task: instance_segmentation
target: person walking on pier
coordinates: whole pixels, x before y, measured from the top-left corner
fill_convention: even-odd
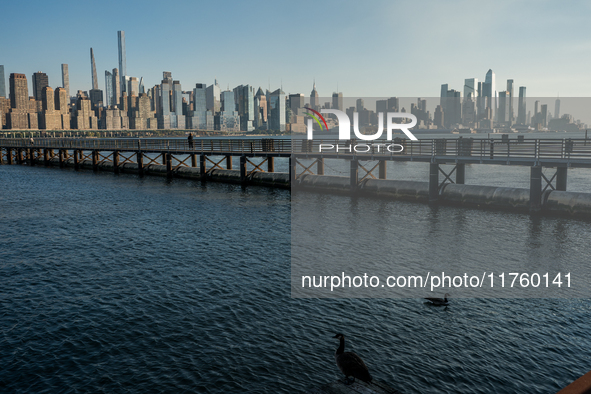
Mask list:
[[[30,141],[31,146],[34,145],[34,138],[32,137],[31,136]]]
[[[188,139],[188,143],[189,149],[193,149],[193,137],[192,133],[189,133]]]

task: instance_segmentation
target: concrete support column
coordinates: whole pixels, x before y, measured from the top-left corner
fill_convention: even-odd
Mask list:
[[[93,150],[91,155],[92,159],[92,161],[93,171],[97,172],[98,170],[98,161],[99,155],[98,151],[94,150]]]
[[[240,156],[240,179],[242,184],[245,184],[247,179],[247,161],[246,156]]]
[[[119,151],[115,150],[113,153],[113,169],[114,173],[118,174],[119,172]]]
[[[167,176],[170,180],[173,176],[172,165],[172,154],[170,153],[166,153],[165,156],[166,169],[167,173]]]
[[[457,164],[456,165],[456,172],[455,170],[456,175],[456,179],[455,183],[458,184],[465,184],[465,164],[463,163],[459,163]]]
[[[64,159],[65,153],[63,149],[59,149],[58,155],[59,157],[59,164],[60,168],[63,168],[65,164],[64,161]]]
[[[201,154],[200,157],[200,180],[205,182],[206,178],[207,169],[206,164],[206,156],[203,154]]]
[[[267,160],[267,172],[271,173],[274,172],[274,157],[268,157]]]
[[[197,155],[193,153],[192,155],[191,153],[191,167],[195,168],[196,166],[197,168],[197,161],[196,157]]]
[[[350,186],[352,191],[356,191],[358,189],[359,175],[359,171],[358,160],[354,159],[352,159],[350,165]]]
[[[296,171],[296,158],[290,155],[289,160],[289,172],[290,186],[292,187],[295,185],[297,172]]]
[[[324,160],[323,158],[319,158],[318,160],[317,158],[317,175],[324,175]]]
[[[439,193],[439,165],[436,163],[430,163],[429,172],[429,203],[434,203],[438,201]]]
[[[379,179],[387,179],[387,161],[385,160],[380,160],[379,163]]]
[[[566,191],[567,189],[567,167],[558,167],[557,169],[556,182],[556,190],[562,191]]]
[[[13,164],[12,155],[12,150],[11,148],[7,148],[7,162],[10,166],[11,165]]]
[[[48,149],[43,149],[44,162],[44,166],[49,166],[50,154]]]
[[[231,170],[232,170],[233,166],[232,165],[232,156],[226,156],[226,169]]]
[[[530,212],[536,212],[541,210],[542,184],[542,166],[531,166],[530,185]]]
[[[139,176],[143,176],[144,174],[143,154],[141,151],[137,151],[139,152],[136,152],[136,160],[138,167],[138,172]]]
[[[79,158],[78,151],[76,150],[74,150],[73,155],[74,162],[74,166],[75,170],[79,170]]]
[[[28,148],[27,151],[27,160],[29,161],[29,165],[32,166],[34,166],[34,149],[32,148]]]
[[[167,164],[167,153],[162,153],[162,164],[165,165]]]

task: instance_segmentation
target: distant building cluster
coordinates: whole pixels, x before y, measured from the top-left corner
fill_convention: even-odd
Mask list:
[[[506,90],[500,91],[496,90],[495,74],[490,68],[486,74],[484,82],[480,82],[475,78],[465,79],[463,93],[463,98],[460,90],[448,89],[448,84],[441,85],[440,105],[436,107],[432,120],[429,115],[421,117],[413,111],[417,110],[420,114],[420,104],[410,111],[423,121],[421,126],[428,128],[437,128],[454,129],[463,128],[486,129],[513,129],[517,131],[522,129],[565,131],[577,131],[587,126],[579,121],[575,121],[572,116],[568,114],[560,115],[560,99],[556,98],[553,116],[548,110],[548,104],[540,105],[540,101],[535,101],[533,111],[527,109],[526,98],[526,86],[519,87],[518,97],[514,97],[514,79],[507,79]],[[514,110],[514,100],[517,104],[517,114]]]
[[[118,31],[119,67],[105,71],[105,91],[99,88],[94,52],[90,49],[92,87],[89,91],[78,90],[74,97],[70,96],[68,65],[62,63],[62,86],[54,90],[50,87],[49,78],[43,71],[34,73],[31,80],[34,96],[29,96],[28,78],[24,74],[12,73],[9,79],[10,95],[6,92],[4,66],[0,65],[0,120],[2,128],[18,130],[36,129],[47,130],[98,130],[143,130],[160,129],[217,130],[229,132],[252,131],[256,130],[291,131],[291,124],[285,119],[290,115],[303,133],[304,126],[303,114],[296,110],[294,115],[288,114],[289,100],[281,89],[264,92],[260,87],[257,91],[250,85],[241,85],[231,90],[222,91],[216,80],[211,86],[199,82],[192,91],[183,91],[180,82],[173,79],[172,73],[164,71],[161,83],[145,90],[143,80],[127,75],[124,31]]]
[[[50,86],[48,74],[38,71],[31,77],[33,96],[29,96],[28,81],[24,74],[12,73],[9,78],[9,95],[6,89],[4,67],[0,64],[0,123],[3,129],[23,130],[30,129],[53,130],[151,130],[156,129],[179,130],[217,130],[230,133],[260,130],[300,133],[306,133],[306,106],[315,110],[336,109],[346,112],[351,120],[357,115],[356,123],[361,129],[379,127],[380,115],[390,112],[406,112],[396,97],[375,101],[375,111],[367,109],[363,99],[357,99],[354,106],[344,108],[343,93],[333,92],[331,101],[321,104],[315,82],[308,102],[303,94],[286,94],[280,89],[272,91],[245,85],[222,91],[217,80],[210,86],[198,82],[192,90],[183,91],[180,81],[173,79],[171,72],[164,72],[161,83],[146,89],[142,80],[128,75],[126,65],[125,32],[118,31],[118,68],[105,71],[105,90],[100,90],[93,49],[90,49],[92,88],[88,91],[79,91],[72,97],[70,93],[68,64],[62,64],[62,85],[54,90]],[[508,79],[506,90],[497,91],[494,71],[488,70],[483,83],[474,78],[465,79],[463,91],[450,89],[448,84],[441,85],[440,101],[432,114],[427,108],[427,101],[420,98],[410,105],[410,112],[416,116],[418,129],[520,129],[577,131],[585,126],[567,114],[560,116],[560,99],[556,100],[554,116],[549,113],[547,105],[536,101],[532,112],[526,105],[526,87],[519,87],[518,97],[514,97],[514,81]],[[328,128],[335,125],[336,117],[327,115]],[[382,116],[382,126],[386,127],[386,117]],[[517,113],[514,113],[514,98],[517,102]]]

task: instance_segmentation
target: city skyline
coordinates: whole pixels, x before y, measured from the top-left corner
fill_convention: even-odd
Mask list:
[[[328,95],[338,90],[350,96],[368,97],[401,96],[438,96],[437,87],[444,82],[460,89],[465,78],[482,78],[480,70],[493,68],[499,80],[514,79],[521,86],[528,86],[530,96],[549,97],[561,96],[586,97],[591,91],[591,81],[584,66],[585,52],[591,45],[584,33],[583,17],[590,7],[582,2],[573,3],[571,8],[526,2],[499,2],[491,5],[454,2],[455,6],[428,1],[419,6],[400,2],[375,2],[373,7],[352,3],[343,8],[331,1],[314,4],[315,13],[308,12],[307,1],[297,5],[227,2],[225,6],[175,1],[171,6],[187,15],[220,15],[220,18],[202,18],[198,24],[171,23],[154,30],[145,22],[156,19],[160,11],[149,3],[138,11],[138,3],[120,4],[108,2],[96,12],[91,12],[91,5],[64,6],[67,25],[46,17],[60,6],[38,2],[26,19],[18,13],[0,28],[5,35],[16,38],[1,51],[6,76],[14,72],[29,75],[40,70],[55,79],[59,76],[61,64],[69,64],[71,91],[92,89],[88,76],[88,48],[94,48],[99,73],[119,67],[118,50],[115,35],[117,31],[125,31],[127,74],[144,78],[146,87],[159,83],[162,70],[171,70],[186,86],[217,79],[235,87],[245,83],[272,90],[281,85],[286,93],[307,93],[314,79],[318,89]],[[43,33],[45,41],[59,42],[58,37],[71,37],[74,30],[76,36],[63,46],[52,46],[30,38]],[[94,21],[101,22],[101,35],[85,28]],[[312,32],[295,33],[303,21],[313,27]],[[258,17],[245,18],[248,9],[258,5]],[[88,15],[83,21],[72,17],[73,13]],[[382,54],[371,52],[377,46],[385,48]],[[9,3],[6,7],[9,14],[17,5]],[[113,13],[108,10],[116,6],[121,12]],[[464,20],[478,21],[465,26]],[[24,32],[22,26],[35,26]],[[338,54],[344,45],[346,54]],[[362,45],[367,40],[376,45]],[[488,15],[485,22],[478,16]],[[481,45],[485,36],[487,45]]]

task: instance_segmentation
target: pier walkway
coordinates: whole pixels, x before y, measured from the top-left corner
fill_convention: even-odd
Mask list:
[[[206,139],[196,138],[191,145],[187,139],[164,139],[140,138],[116,139],[75,138],[0,139],[0,164],[43,163],[47,165],[57,161],[61,167],[72,162],[75,168],[91,163],[93,169],[98,170],[108,163],[108,168],[117,173],[123,165],[134,165],[141,176],[150,165],[165,166],[167,176],[174,177],[183,167],[198,168],[201,180],[205,181],[212,170],[232,170],[232,157],[240,156],[239,173],[241,182],[246,183],[254,173],[275,173],[274,158],[287,158],[289,162],[289,172],[288,185],[307,175],[324,175],[324,160],[329,159],[340,159],[350,161],[349,185],[352,192],[358,189],[363,182],[370,179],[387,179],[387,161],[412,161],[429,163],[429,202],[437,202],[445,184],[465,184],[465,164],[488,164],[530,167],[530,207],[534,212],[541,206],[543,193],[547,190],[566,191],[568,168],[591,168],[591,139],[526,139],[523,135],[513,136],[503,135],[502,138],[488,139],[468,138],[407,140],[400,138],[390,141],[279,139],[264,138],[258,139]],[[442,164],[453,165],[452,169],[447,172],[442,168]],[[552,169],[552,173],[544,174],[543,168]]]

